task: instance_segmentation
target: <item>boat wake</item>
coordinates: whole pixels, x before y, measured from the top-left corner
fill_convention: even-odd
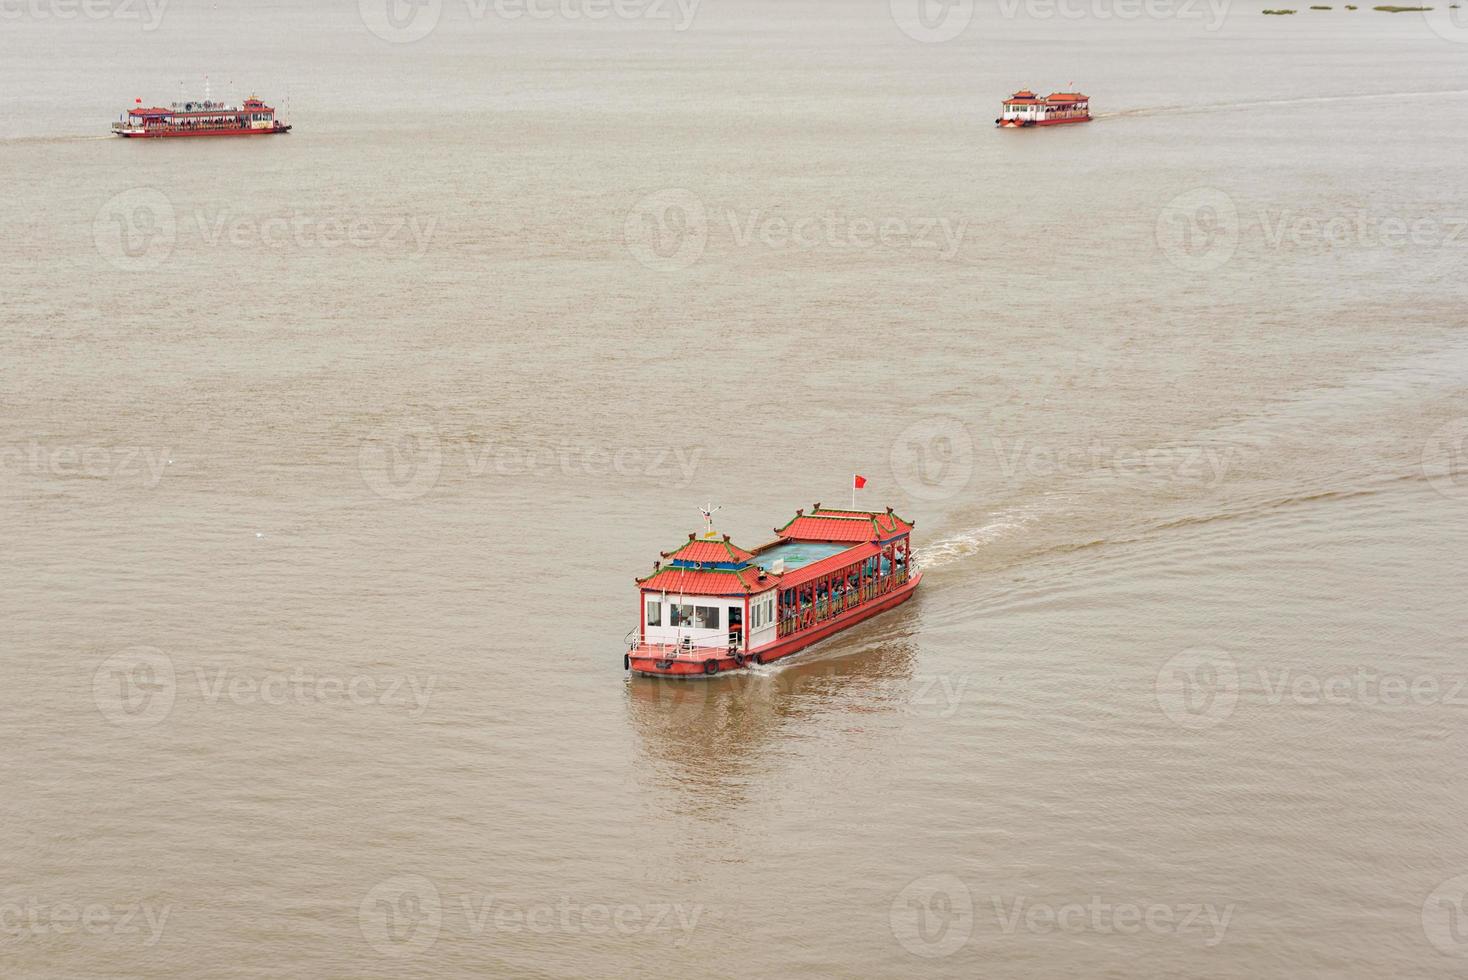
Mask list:
[[[1196,105],[1145,107],[1092,114],[1094,119],[1129,118],[1173,114],[1189,114],[1226,111],[1245,109],[1330,103],[1468,95],[1468,89],[1426,92],[1377,93],[1231,102]]]
[[[103,141],[115,139],[111,133],[63,136],[44,136],[12,137],[0,138],[0,144],[56,144],[93,141]]]
[[[915,564],[923,570],[939,568],[965,559],[979,553],[982,548],[1012,533],[1023,531],[1034,522],[1036,516],[1033,512],[1024,511],[997,518],[979,526],[954,533],[932,542],[914,552]]]

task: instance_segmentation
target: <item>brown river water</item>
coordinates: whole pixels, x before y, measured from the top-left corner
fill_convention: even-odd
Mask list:
[[[0,667],[0,973],[7,977],[1456,977],[1468,970],[1468,184],[1468,25],[1453,12],[1310,11],[1264,18],[1257,3],[1004,2],[667,2],[171,3],[0,1]],[[699,504],[747,548],[811,502],[847,503],[852,472],[868,477],[863,503],[911,518],[924,581],[916,600],[776,668],[682,686],[625,677],[623,637],[636,621],[634,577],[700,525]],[[296,130],[251,140],[122,141],[105,134],[124,107],[202,96],[205,74],[215,98],[265,97]],[[1074,85],[1092,95],[1095,122],[1040,131],[995,131],[1002,96]]]

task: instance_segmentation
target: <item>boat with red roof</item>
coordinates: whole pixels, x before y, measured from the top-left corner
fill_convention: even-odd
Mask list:
[[[112,133],[127,138],[197,137],[212,136],[256,136],[288,133],[292,127],[275,119],[276,109],[252,95],[240,105],[229,105],[208,100],[172,103],[170,107],[142,107],[142,99],[135,99],[136,106],[111,125]]]
[[[1020,90],[1004,101],[1001,116],[994,121],[999,128],[1017,128],[1087,122],[1091,120],[1088,96],[1077,92],[1058,92],[1045,96],[1038,96],[1032,90]]]
[[[701,536],[690,532],[687,542],[655,562],[652,573],[637,580],[640,602],[639,627],[628,634],[629,649],[623,667],[641,675],[687,678],[704,677],[779,660],[910,599],[922,577],[912,569],[910,537],[914,525],[892,512],[823,509],[818,502],[809,513],[801,509],[782,527],[774,529],[775,540],[747,551],[713,530],[712,508],[704,508],[706,529]]]

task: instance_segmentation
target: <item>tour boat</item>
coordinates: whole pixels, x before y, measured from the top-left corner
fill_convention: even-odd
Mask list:
[[[1029,90],[1021,90],[1004,101],[1001,116],[994,121],[1001,128],[1016,128],[1086,122],[1091,120],[1088,96],[1074,92],[1057,92],[1041,98]]]
[[[287,133],[293,128],[275,119],[276,110],[252,95],[238,106],[206,100],[180,103],[176,102],[169,107],[143,107],[140,99],[135,100],[137,105],[111,125],[112,133],[129,138],[228,136],[254,136]]]
[[[922,578],[911,566],[910,534],[914,526],[888,509],[884,512],[823,509],[818,502],[809,513],[801,509],[782,527],[774,529],[776,539],[749,552],[713,530],[712,509],[704,509],[706,529],[702,536],[692,533],[678,549],[663,553],[650,575],[637,579],[640,596],[639,627],[628,634],[629,651],[624,657],[624,668],[643,675],[686,678],[708,676],[779,660],[910,599]]]

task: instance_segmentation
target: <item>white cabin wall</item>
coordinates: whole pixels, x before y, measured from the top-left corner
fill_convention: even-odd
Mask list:
[[[641,610],[642,623],[646,625],[648,601],[663,602],[662,626],[645,626],[645,642],[657,644],[676,644],[684,637],[691,637],[695,646],[727,649],[730,611],[737,608],[742,614],[744,606],[743,599],[689,595],[644,594]],[[721,608],[720,628],[716,630],[669,626],[668,606],[675,604],[714,606]]]
[[[778,621],[776,617],[777,613],[777,604],[775,600],[776,591],[773,589],[750,598],[751,609],[750,622],[754,620],[753,611],[757,603],[767,602],[769,609],[769,621],[763,624],[757,629],[751,629],[749,633],[749,649],[753,650],[772,642],[777,638]]]

